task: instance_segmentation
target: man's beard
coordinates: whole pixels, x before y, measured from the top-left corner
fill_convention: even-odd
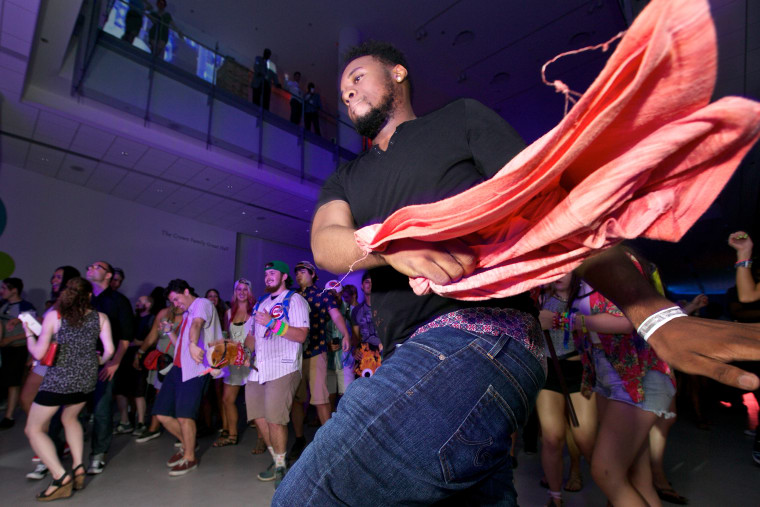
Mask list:
[[[354,121],[355,130],[361,135],[373,140],[379,133],[391,117],[396,96],[396,90],[389,76],[386,88],[386,95],[382,103],[372,109],[362,117],[357,117]]]
[[[279,284],[275,286],[265,286],[265,292],[270,293],[270,294],[276,292],[279,288]]]

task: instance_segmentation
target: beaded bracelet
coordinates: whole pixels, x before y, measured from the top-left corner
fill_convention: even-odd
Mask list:
[[[676,318],[688,316],[677,306],[663,309],[651,315],[646,319],[642,323],[637,330],[637,332],[646,342],[655,331],[668,322]]]
[[[283,336],[287,331],[289,327],[288,323],[287,323],[283,321],[279,321],[281,324],[276,332],[277,337],[278,336]]]
[[[750,259],[744,259],[746,260],[739,261],[735,263],[734,267],[737,268],[743,267],[747,268],[751,268],[753,261]]]

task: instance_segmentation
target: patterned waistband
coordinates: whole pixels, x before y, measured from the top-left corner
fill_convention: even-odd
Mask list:
[[[507,335],[520,342],[541,362],[545,362],[544,339],[537,320],[527,313],[514,309],[483,307],[477,307],[457,310],[440,316],[419,328],[411,335],[410,339],[433,328],[450,327],[475,333],[496,336]]]

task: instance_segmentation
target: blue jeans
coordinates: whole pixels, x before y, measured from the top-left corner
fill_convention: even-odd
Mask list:
[[[272,505],[427,505],[441,501],[459,505],[473,504],[516,505],[516,492],[513,485],[509,456],[511,433],[526,421],[545,379],[545,367],[522,344],[506,335],[499,336],[481,335],[448,327],[429,330],[404,343],[377,371],[373,377],[356,379],[348,388],[335,414],[319,431],[276,491]]]
[[[102,458],[102,455],[108,452],[113,436],[113,398],[112,394],[113,380],[107,381],[98,380],[94,394],[94,417],[92,431],[92,448],[91,457]]]

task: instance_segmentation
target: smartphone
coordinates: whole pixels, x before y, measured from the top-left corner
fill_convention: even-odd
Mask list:
[[[37,337],[41,332],[41,325],[31,313],[27,312],[21,312],[18,317],[22,322],[26,323],[28,330],[35,334]]]

